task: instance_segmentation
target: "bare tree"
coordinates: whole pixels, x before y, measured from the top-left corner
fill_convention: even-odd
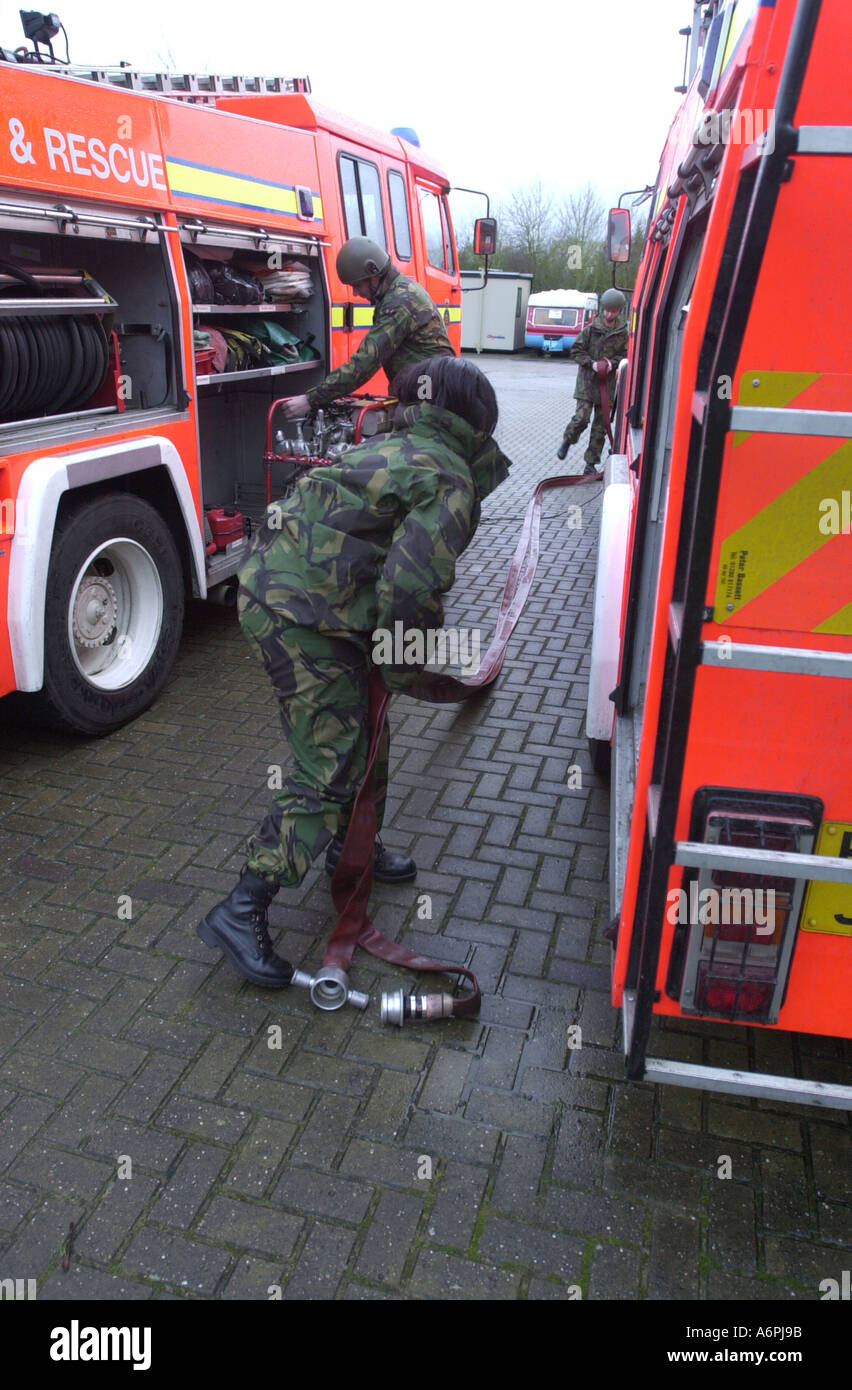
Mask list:
[[[596,266],[597,254],[605,228],[606,209],[596,189],[590,182],[584,187],[570,194],[561,205],[558,220],[557,240],[562,249],[567,270],[571,276],[564,281],[567,287],[583,289],[589,286],[589,272]]]
[[[515,191],[509,200],[500,210],[504,245],[526,254],[530,264],[539,259],[551,243],[554,235],[553,195],[545,190],[540,180],[535,183]]]
[[[605,231],[606,208],[596,188],[588,182],[583,188],[569,195],[562,204],[559,221],[559,234],[567,239],[573,239],[583,244],[588,244],[601,238]]]
[[[558,206],[553,194],[539,181],[518,189],[497,208],[499,230],[497,252],[490,260],[491,269],[533,273],[533,291],[563,288],[599,293],[612,283],[612,266],[606,257],[606,207],[595,187],[590,184],[569,194]],[[456,227],[464,226],[464,234],[459,236],[459,260],[462,268],[482,269],[482,260],[473,255],[470,227],[458,222]],[[635,219],[631,265],[634,274],[644,240],[644,227]],[[629,284],[631,269],[624,265],[619,272]]]

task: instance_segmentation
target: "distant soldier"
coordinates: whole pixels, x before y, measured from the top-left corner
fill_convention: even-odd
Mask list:
[[[369,740],[369,676],[377,670],[387,691],[403,692],[414,686],[422,669],[403,651],[393,656],[403,664],[380,664],[373,633],[430,632],[443,626],[442,596],[453,583],[456,561],[474,535],[480,516],[480,503],[508,474],[509,463],[492,437],[499,413],[493,386],[471,362],[446,355],[409,366],[393,383],[399,401],[391,433],[348,450],[339,461],[316,467],[297,481],[293,495],[272,507],[267,524],[258,530],[240,577],[238,604],[241,626],[272,681],[293,763],[274,793],[274,807],[250,842],[244,873],[228,897],[209,911],[197,930],[205,942],[222,950],[236,969],[256,985],[279,988],[290,983],[292,969],[271,949],[266,911],[279,886],[299,884],[317,853],[327,847],[326,870],[332,873],[338,861],[352,806],[366,769]],[[414,878],[417,867],[411,857],[390,851],[377,841],[373,859],[376,880],[400,883]],[[386,725],[376,758],[376,821],[381,827],[387,777],[389,737]]]
[[[601,406],[601,378],[606,379],[610,403],[614,402],[617,367],[627,352],[626,298],[619,290],[613,288],[604,292],[600,300],[600,313],[578,336],[571,350],[570,358],[579,365],[574,394],[578,404],[574,415],[565,429],[563,439],[557,451],[558,459],[564,459],[570,446],[576,443],[587,427],[594,411],[589,443],[585,453],[584,475],[596,475],[606,435]]]
[[[409,365],[442,355],[455,356],[441,316],[424,288],[415,281],[401,274],[385,250],[368,238],[356,237],[347,241],[339,251],[336,262],[338,278],[351,286],[356,297],[370,300],[375,306],[373,325],[349,361],[327,375],[324,381],[304,394],[293,397],[280,409],[287,418],[296,418],[329,404],[338,397],[352,394],[382,368],[390,381]]]

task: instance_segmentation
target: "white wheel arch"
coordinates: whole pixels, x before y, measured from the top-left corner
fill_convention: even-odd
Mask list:
[[[82,451],[34,459],[23,474],[16,504],[15,534],[11,545],[8,602],[8,623],[17,690],[27,692],[40,691],[44,680],[44,631],[46,584],[57,512],[62,494],[77,487],[108,481],[153,467],[166,466],[172,480],[189,541],[194,573],[200,596],[205,598],[207,589],[203,539],[185,467],[175,446],[164,436],[145,436],[125,442],[114,442]]]
[[[586,724],[586,737],[607,743],[611,741],[615,707],[609,697],[617,683],[623,598],[632,492],[626,455],[614,455],[607,459],[599,539],[594,602],[594,614]]]

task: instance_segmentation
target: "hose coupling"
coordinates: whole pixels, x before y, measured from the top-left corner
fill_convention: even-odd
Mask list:
[[[405,995],[403,988],[393,992],[384,992],[381,997],[381,1022],[402,1027],[406,1019],[414,1021],[430,1021],[453,1017],[455,1001],[452,995],[447,994]]]
[[[337,966],[328,965],[322,967],[314,977],[300,970],[294,970],[291,984],[309,989],[312,1001],[316,1007],[324,1011],[335,1011],[348,1003],[362,1010],[367,1008],[370,1002],[369,995],[350,988],[347,973]]]

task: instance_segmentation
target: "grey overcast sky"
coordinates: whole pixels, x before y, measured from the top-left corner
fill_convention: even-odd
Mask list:
[[[538,179],[559,197],[592,181],[606,201],[655,179],[660,151],[679,100],[672,88],[681,80],[685,40],[676,31],[692,20],[692,0],[564,0],[558,4],[530,0],[509,6],[457,0],[430,0],[382,5],[375,0],[314,0],[261,4],[254,0],[213,0],[188,5],[184,0],[125,0],[105,6],[104,0],[53,0],[70,38],[71,62],[104,65],[126,59],[142,69],[309,76],[316,99],[377,127],[414,126],[424,149],[443,165],[450,182],[488,190],[497,199]],[[17,4],[1,3],[0,44],[12,48],[23,42]],[[56,53],[65,54],[61,34],[56,41]],[[469,209],[456,203],[457,217]]]

